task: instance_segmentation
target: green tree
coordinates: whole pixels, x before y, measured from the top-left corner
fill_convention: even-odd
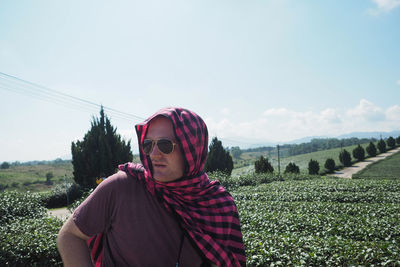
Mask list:
[[[335,167],[335,162],[332,158],[328,158],[325,163],[324,166],[328,171],[329,173],[333,173],[335,169],[336,165]]]
[[[343,165],[343,166],[347,167],[351,166],[351,157],[350,153],[346,150],[344,148],[344,150],[340,152],[339,156],[339,160]]]
[[[387,144],[390,149],[391,149],[395,148],[396,144],[396,143],[395,139],[391,136],[387,139]]]
[[[313,175],[317,175],[319,171],[320,167],[318,161],[311,159],[310,160],[308,166],[308,168],[309,174]]]
[[[238,159],[242,153],[242,149],[241,151],[240,147],[236,146],[237,147],[232,147],[230,150],[231,154],[233,157],[234,158]]]
[[[378,141],[377,147],[380,153],[385,153],[386,151],[386,142],[382,139],[380,139],[379,143]]]
[[[294,173],[298,174],[300,171],[299,167],[294,163],[290,162],[286,167],[284,173]]]
[[[363,161],[365,157],[365,152],[364,148],[360,145],[357,146],[357,147],[353,149],[352,153],[354,158],[355,158],[359,161]]]
[[[366,151],[370,157],[375,157],[377,153],[377,151],[376,147],[373,142],[370,142],[368,146],[366,147]]]
[[[91,124],[91,128],[85,135],[82,141],[72,142],[71,148],[74,179],[76,183],[85,188],[94,188],[96,185],[96,178],[108,176],[114,174],[118,164],[132,161],[133,157],[130,145],[130,141],[126,142],[122,139],[120,135],[116,133],[116,128],[113,127],[110,120],[104,113],[103,107],[101,107],[100,114],[100,118],[93,117]]]
[[[229,175],[231,174],[233,167],[233,161],[231,156],[229,152],[223,148],[221,140],[220,142],[217,137],[214,137],[211,142],[209,148],[209,150],[204,168],[205,171],[208,172],[221,171]]]
[[[2,169],[8,169],[10,166],[11,165],[7,162],[3,162],[0,167]]]
[[[255,161],[255,172],[258,173],[268,173],[268,172],[272,173],[274,170],[273,166],[272,166],[268,160],[268,158],[264,158],[262,155],[258,160]]]
[[[54,176],[52,172],[47,172],[46,175],[46,185],[52,185],[53,183],[51,180]]]
[[[400,145],[400,137],[399,135],[396,139],[396,144],[399,145]]]

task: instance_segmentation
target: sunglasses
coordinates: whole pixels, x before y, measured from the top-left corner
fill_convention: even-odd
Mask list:
[[[174,148],[177,144],[170,140],[165,138],[161,138],[156,140],[146,139],[143,141],[142,146],[143,150],[146,155],[150,155],[152,152],[155,144],[156,144],[159,151],[164,154],[169,154],[173,152],[174,150]]]

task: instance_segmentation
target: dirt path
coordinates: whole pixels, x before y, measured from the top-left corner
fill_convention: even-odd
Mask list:
[[[48,210],[48,214],[52,216],[57,217],[64,220],[65,219],[67,219],[71,214],[67,208],[58,208],[60,209],[56,209]]]
[[[378,156],[371,158],[369,158],[361,162],[358,162],[354,165],[350,167],[347,167],[341,170],[336,172],[330,176],[334,176],[344,178],[352,178],[352,175],[358,172],[364,168],[368,165],[372,163],[383,159],[395,153],[400,151],[400,147],[397,148],[393,149],[385,153],[379,154]]]

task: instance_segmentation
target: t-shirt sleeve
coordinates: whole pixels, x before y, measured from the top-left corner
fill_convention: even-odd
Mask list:
[[[119,172],[102,181],[92,193],[73,213],[73,219],[78,228],[87,236],[92,236],[98,233],[104,232],[107,230],[111,223],[115,214],[116,201],[116,191],[120,178],[127,174],[123,172]]]

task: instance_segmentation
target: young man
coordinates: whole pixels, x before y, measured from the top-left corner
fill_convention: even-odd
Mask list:
[[[238,213],[232,197],[217,181],[211,182],[202,170],[206,159],[208,146],[208,132],[204,122],[196,113],[180,108],[167,108],[159,111],[149,118],[144,123],[136,125],[140,156],[142,164],[129,163],[119,166],[120,171],[102,182],[96,189],[74,212],[61,229],[57,240],[59,250],[65,266],[139,266],[202,266],[206,265],[227,266],[244,266],[246,261]],[[90,243],[90,251],[86,243]]]

